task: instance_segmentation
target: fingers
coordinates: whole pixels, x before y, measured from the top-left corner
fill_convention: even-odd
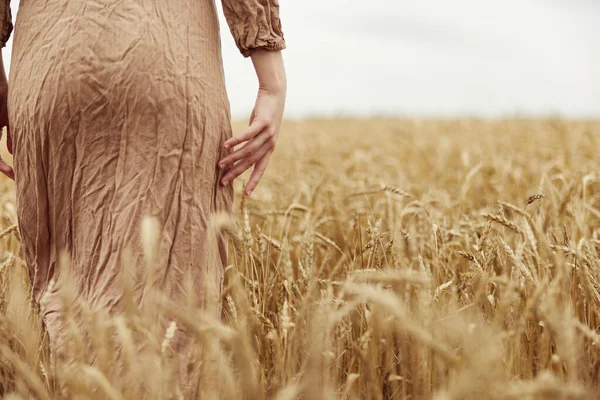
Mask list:
[[[255,165],[253,171],[249,180],[247,184],[246,183],[245,194],[249,197],[253,191],[256,187],[264,174],[270,158],[271,153],[267,152]]]
[[[240,160],[249,156],[259,149],[268,138],[268,135],[264,134],[260,134],[245,144],[242,148],[238,149],[232,153],[222,159],[219,163],[219,168],[223,169],[231,165]]]
[[[1,158],[0,161],[0,172],[2,173],[11,179],[14,180],[14,171],[12,167],[4,161]]]
[[[255,121],[248,128],[238,135],[230,138],[226,141],[224,145],[225,149],[228,149],[235,146],[240,143],[247,141],[253,138],[261,132],[265,127],[269,125],[267,122]]]
[[[269,141],[267,141],[256,151],[249,156],[243,159],[238,162],[230,169],[226,173],[221,180],[221,184],[224,186],[228,184],[257,162],[259,160],[266,154],[272,151],[272,147]]]

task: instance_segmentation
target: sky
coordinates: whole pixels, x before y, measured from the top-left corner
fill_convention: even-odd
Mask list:
[[[279,0],[283,30],[288,47],[284,52],[288,81],[287,117],[389,115],[431,117],[453,117],[458,116],[499,117],[516,114],[530,116],[557,115],[574,118],[600,118],[600,0],[370,0]],[[257,82],[251,61],[242,57],[236,48],[221,12],[221,30],[226,81],[233,117],[246,117],[252,109],[256,94]]]

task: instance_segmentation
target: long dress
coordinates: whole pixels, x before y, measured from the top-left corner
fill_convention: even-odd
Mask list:
[[[228,254],[225,235],[210,241],[208,226],[212,213],[232,211],[233,188],[218,184],[222,174],[216,163],[227,153],[222,144],[232,135],[228,97],[225,88],[217,10],[213,0],[45,0],[21,0],[14,27],[12,60],[9,79],[9,119],[13,138],[18,220],[24,254],[33,284],[33,297],[38,303],[44,295],[41,311],[51,339],[60,329],[60,302],[49,284],[56,274],[63,250],[68,253],[77,296],[95,307],[115,308],[121,298],[119,275],[125,250],[131,251],[133,263],[143,262],[140,225],[145,214],[155,216],[160,228],[157,267],[174,300],[184,296],[186,278],[192,278],[199,292],[209,283],[219,289]],[[278,0],[222,0],[228,26],[241,53],[247,58],[256,49],[275,51],[285,47],[280,21]],[[12,30],[9,0],[0,0],[0,39],[4,45]],[[209,259],[210,252],[218,255],[216,263]],[[208,272],[213,280],[205,283]]]

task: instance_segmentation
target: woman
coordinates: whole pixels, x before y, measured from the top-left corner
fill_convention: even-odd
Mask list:
[[[124,1],[22,0],[16,17],[9,85],[2,69],[0,76],[0,125],[10,127],[8,145],[14,156],[18,217],[25,257],[32,278],[34,299],[41,303],[44,319],[51,338],[59,333],[60,300],[50,285],[62,251],[68,251],[78,296],[94,307],[117,307],[120,297],[118,276],[125,248],[133,250],[134,265],[143,260],[140,244],[140,220],[147,214],[157,217],[161,227],[158,265],[163,283],[175,300],[184,296],[184,277],[191,276],[200,294],[205,289],[207,273],[218,278],[214,283],[219,288],[227,251],[225,239],[210,240],[207,227],[211,213],[231,210],[233,194],[231,182],[245,170],[254,167],[244,191],[249,196],[263,175],[277,138],[285,103],[286,81],[281,52],[285,45],[278,14],[278,0],[222,0],[228,25],[243,56],[252,58],[260,86],[249,128],[232,138],[228,100],[225,89],[217,13],[213,0],[146,0]],[[12,31],[9,0],[0,0],[0,37],[3,47]],[[13,178],[12,168],[2,161],[0,171]],[[209,253],[217,252],[219,263],[208,262]],[[245,144],[234,151],[234,145]]]

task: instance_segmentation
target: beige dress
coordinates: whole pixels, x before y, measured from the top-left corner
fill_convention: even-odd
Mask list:
[[[94,307],[115,307],[121,298],[119,275],[125,248],[133,250],[133,265],[142,265],[143,257],[140,247],[140,222],[143,215],[155,215],[161,227],[158,266],[161,282],[175,300],[183,297],[186,277],[191,277],[200,296],[206,284],[220,286],[228,249],[223,235],[211,241],[207,227],[212,213],[231,211],[233,192],[231,186],[220,187],[217,163],[226,153],[222,145],[231,135],[229,101],[225,89],[217,11],[213,0],[21,0],[14,27],[12,62],[9,79],[9,117],[13,138],[19,224],[25,257],[33,283],[33,297],[39,302],[43,294],[42,312],[51,338],[59,329],[60,303],[48,286],[56,272],[62,249],[69,253],[78,296]],[[285,47],[279,19],[278,0],[223,0],[225,15],[237,46],[246,58],[254,49],[279,50]],[[12,30],[9,0],[0,0],[0,38],[4,45]],[[210,261],[210,253],[217,254],[217,262]],[[216,280],[206,283],[207,272]]]

